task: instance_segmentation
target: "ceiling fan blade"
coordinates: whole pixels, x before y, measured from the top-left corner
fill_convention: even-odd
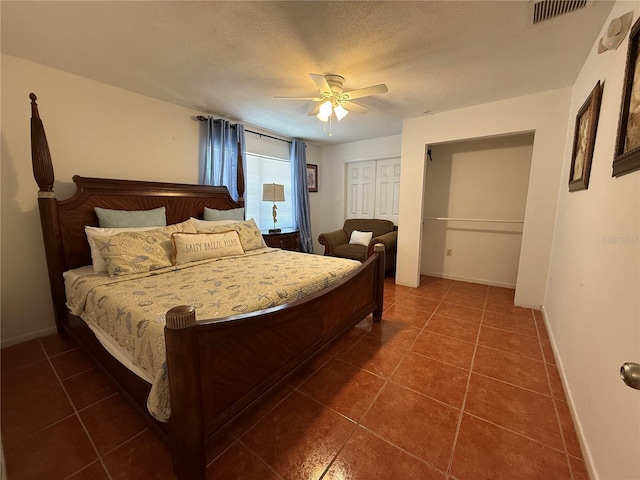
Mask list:
[[[344,92],[341,96],[349,100],[363,97],[367,96],[380,94],[388,92],[388,88],[384,83],[360,89]]]
[[[272,98],[279,99],[302,100],[318,102],[322,100],[322,98],[318,97],[295,97],[279,96],[275,96]]]
[[[314,82],[321,93],[326,93],[330,95],[331,93],[331,89],[324,76],[325,75],[316,74],[310,73],[312,74],[309,74],[311,78]]]
[[[339,103],[346,109],[346,110],[358,113],[366,113],[371,109],[369,108],[361,105],[354,102],[348,101],[343,101]]]

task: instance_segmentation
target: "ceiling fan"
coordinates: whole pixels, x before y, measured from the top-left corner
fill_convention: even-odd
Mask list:
[[[309,112],[309,115],[316,115],[321,121],[326,122],[330,120],[333,113],[340,122],[349,112],[366,113],[371,109],[351,100],[355,99],[388,92],[388,87],[384,84],[380,84],[350,91],[343,91],[343,87],[345,79],[341,75],[329,74],[324,75],[311,73],[310,76],[312,80],[316,85],[321,95],[314,97],[283,97],[277,96],[273,98],[285,99],[306,100],[319,103]]]

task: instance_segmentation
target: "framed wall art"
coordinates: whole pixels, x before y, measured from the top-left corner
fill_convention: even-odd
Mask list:
[[[622,102],[620,112],[613,165],[613,176],[616,177],[627,174],[640,169],[640,62],[638,45],[640,34],[640,18],[632,27],[629,39],[623,88]]]
[[[570,192],[587,189],[588,186],[599,115],[602,93],[601,83],[598,81],[578,112],[576,119],[570,170],[568,183]]]
[[[318,192],[318,182],[317,169],[318,169],[317,165],[307,164],[307,173],[306,173],[308,192]]]

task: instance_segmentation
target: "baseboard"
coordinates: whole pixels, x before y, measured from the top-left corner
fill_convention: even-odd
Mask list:
[[[543,319],[549,338],[554,357],[561,380],[566,399],[569,407],[583,455],[584,462],[591,480],[599,480],[591,452],[581,423],[577,415],[571,390],[567,387],[568,383],[563,366],[561,357],[558,355],[558,351],[548,319],[547,313],[543,305],[541,308]]]
[[[428,272],[429,273],[422,272],[419,274],[423,275],[441,278],[472,283],[487,285],[506,288],[515,289],[516,285],[514,284],[493,281],[485,279],[481,279],[470,277],[457,276],[440,273]]]
[[[13,337],[9,339],[3,339],[0,343],[0,347],[3,348],[7,347],[30,340],[43,337],[52,334],[57,333],[56,327],[52,327],[44,329],[38,331]]]

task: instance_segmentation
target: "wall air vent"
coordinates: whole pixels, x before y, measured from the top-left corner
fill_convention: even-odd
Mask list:
[[[566,13],[568,13],[585,7],[587,3],[587,0],[543,0],[534,2],[533,9],[533,23],[534,25]]]

